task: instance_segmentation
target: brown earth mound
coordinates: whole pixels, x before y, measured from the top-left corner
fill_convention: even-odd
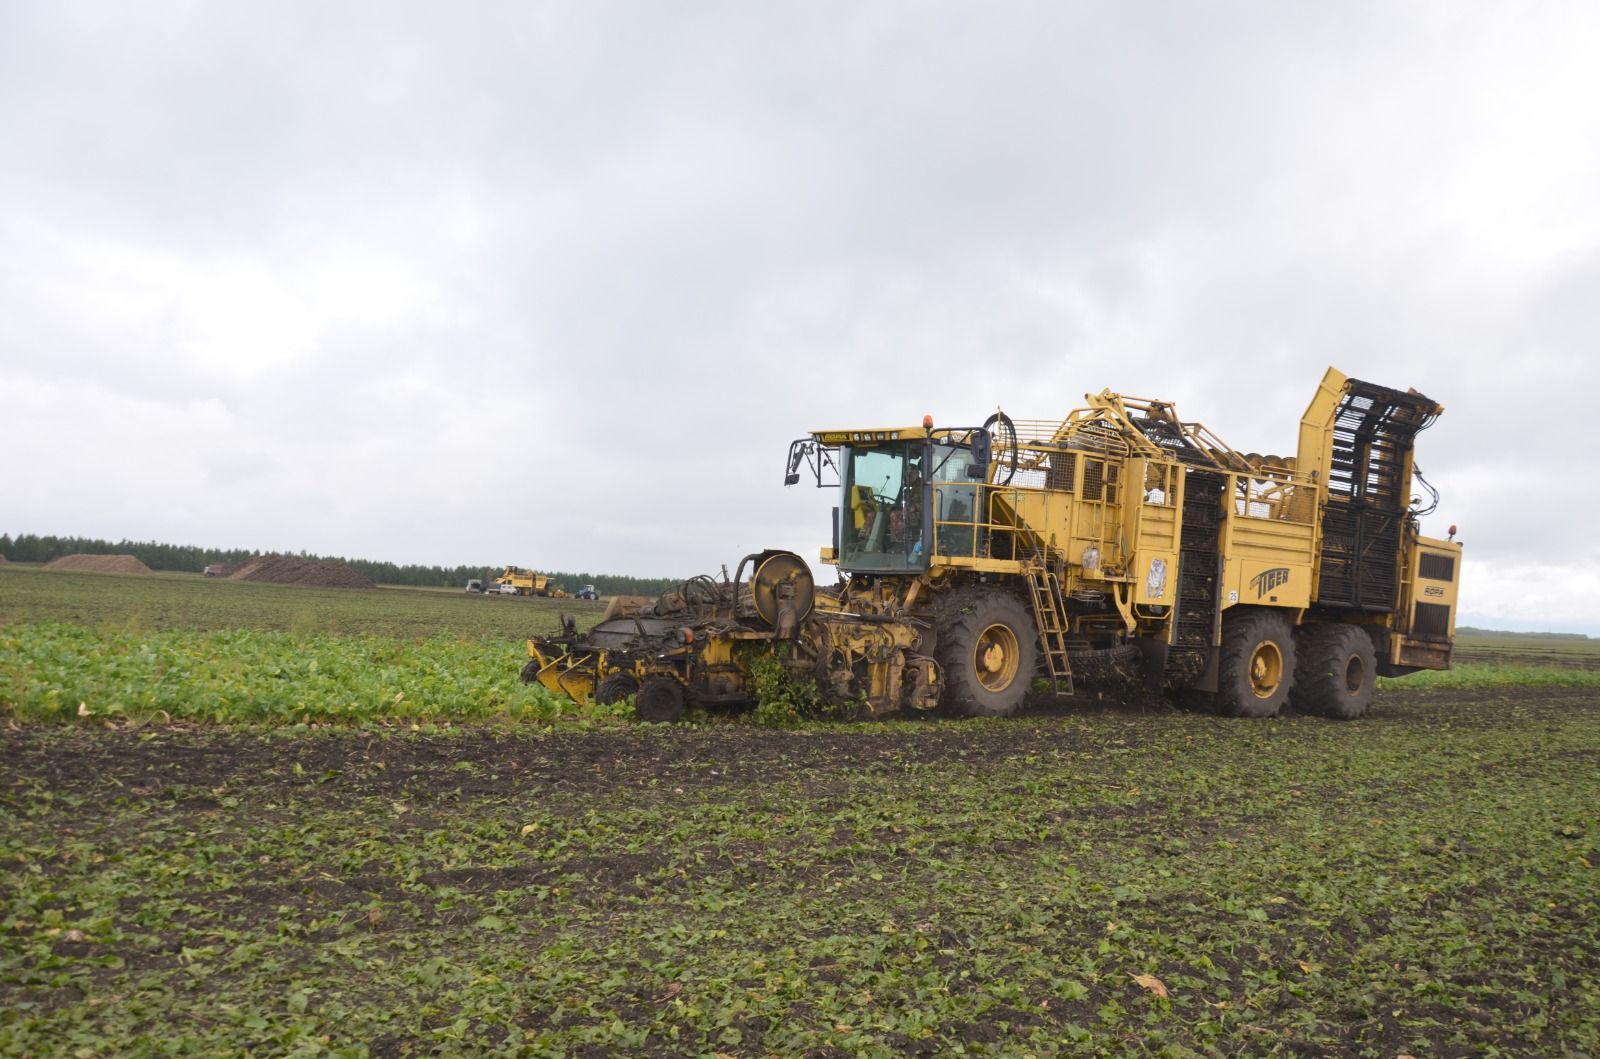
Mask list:
[[[46,564],[44,568],[70,571],[127,574],[147,574],[152,572],[142,561],[131,555],[74,554],[58,558]]]
[[[236,580],[320,587],[359,588],[376,588],[373,581],[344,562],[333,560],[317,560],[288,556],[266,556],[246,563],[230,576]]]

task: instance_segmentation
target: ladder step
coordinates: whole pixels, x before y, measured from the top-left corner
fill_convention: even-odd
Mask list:
[[[1068,624],[1059,582],[1055,575],[1049,568],[1047,555],[1041,554],[1033,557],[1040,567],[1029,571],[1027,576],[1038,630],[1046,667],[1050,674],[1053,689],[1056,695],[1072,695],[1074,686],[1068,654]]]

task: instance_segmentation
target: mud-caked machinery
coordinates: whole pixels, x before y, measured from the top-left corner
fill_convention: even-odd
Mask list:
[[[972,427],[920,426],[818,431],[790,445],[784,484],[810,480],[837,493],[832,540],[820,559],[840,571],[838,584],[816,587],[806,563],[787,551],[747,555],[731,577],[699,577],[648,605],[616,601],[597,628],[581,636],[569,618],[560,634],[530,641],[524,677],[581,702],[635,696],[639,717],[663,721],[679,718],[687,705],[747,705],[754,697],[753,665],[768,657],[794,678],[814,680],[826,698],[864,715],[936,708],[967,717],[1012,714],[1035,683],[1069,694],[1081,683],[1159,688],[1181,703],[1229,715],[1271,716],[1291,702],[1298,710],[1346,719],[1362,715],[1372,698],[1376,676],[1448,668],[1452,651],[1461,544],[1421,535],[1438,499],[1413,464],[1414,440],[1443,410],[1425,395],[1370,384],[1329,369],[1301,421],[1293,457],[1239,453],[1168,403],[1104,392],[1051,422],[1014,420],[1002,413]],[[1432,495],[1434,506],[1421,509],[1414,483]]]

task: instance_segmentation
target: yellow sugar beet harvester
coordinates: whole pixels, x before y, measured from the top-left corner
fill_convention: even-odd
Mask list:
[[[641,718],[676,719],[688,704],[737,705],[753,701],[751,661],[764,654],[866,714],[937,708],[972,717],[1011,714],[1038,677],[1065,694],[1079,683],[1140,679],[1184,702],[1229,715],[1271,716],[1285,706],[1343,719],[1362,715],[1371,700],[1376,676],[1450,667],[1461,544],[1422,536],[1413,482],[1432,490],[1413,467],[1414,440],[1443,410],[1422,394],[1351,379],[1330,368],[1303,416],[1294,458],[1240,453],[1165,402],[1102,392],[1059,421],[1020,421],[999,413],[978,427],[903,427],[818,431],[790,445],[785,484],[807,477],[838,495],[832,541],[820,558],[840,571],[837,585],[818,589],[806,564],[790,551],[747,555],[731,579],[696,578],[651,605],[616,609],[582,637],[568,621],[559,635],[529,641],[524,677],[582,702],[634,695]]]

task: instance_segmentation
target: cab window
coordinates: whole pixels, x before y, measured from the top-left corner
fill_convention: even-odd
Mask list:
[[[843,451],[845,470],[840,516],[840,567],[853,571],[892,572],[926,569],[927,562],[923,540],[927,518],[926,501],[929,488],[924,478],[925,445],[917,441],[864,448],[849,448]]]

